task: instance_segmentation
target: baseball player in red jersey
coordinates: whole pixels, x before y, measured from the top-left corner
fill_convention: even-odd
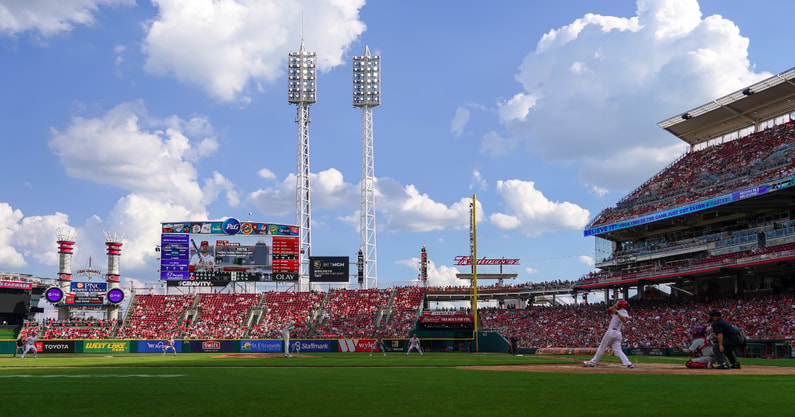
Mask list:
[[[622,325],[631,318],[626,310],[629,305],[626,300],[619,300],[612,306],[608,307],[608,311],[611,315],[611,320],[608,329],[603,337],[594,357],[588,361],[584,361],[584,366],[589,367],[594,367],[600,360],[605,350],[608,346],[612,347],[615,355],[621,360],[622,364],[628,368],[634,368],[634,366],[629,360],[623,352],[621,347],[622,335],[621,331]]]

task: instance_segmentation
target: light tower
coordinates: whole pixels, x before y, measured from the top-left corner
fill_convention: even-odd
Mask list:
[[[309,128],[310,119],[309,114],[309,105],[316,103],[316,53],[310,53],[305,50],[304,43],[302,38],[299,52],[290,52],[288,60],[288,103],[297,105],[296,122],[298,126],[298,144],[296,178],[296,222],[299,227],[299,275],[298,288],[300,292],[302,282],[308,283],[309,259],[311,252],[311,226]]]
[[[375,201],[375,183],[373,153],[373,108],[380,106],[380,56],[370,54],[369,47],[365,46],[364,56],[353,56],[353,106],[362,108],[362,168],[361,191],[360,226],[360,249],[363,253],[364,269],[364,288],[378,287],[377,272],[377,259]]]

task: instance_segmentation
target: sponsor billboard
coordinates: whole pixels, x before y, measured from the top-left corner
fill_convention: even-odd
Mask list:
[[[74,282],[74,281],[70,283],[70,291],[75,294],[80,293],[94,293],[101,292],[103,293],[107,291],[107,282]]]
[[[137,347],[139,353],[163,353],[163,350],[166,344],[166,340],[139,340]],[[175,340],[175,348],[177,352],[182,352],[182,340]]]
[[[36,349],[41,353],[75,353],[75,341],[37,341],[35,344]]]
[[[34,284],[26,282],[8,281],[0,281],[0,288],[23,289],[32,289]]]
[[[83,353],[128,353],[130,350],[129,341],[85,341],[83,347]]]
[[[283,342],[280,340],[240,340],[240,353],[279,353],[283,352]]]
[[[230,218],[223,221],[200,221],[170,222],[161,224],[161,280],[252,281],[294,281],[298,279],[299,263],[299,226],[242,221]]]
[[[235,350],[236,341],[228,340],[219,341],[215,340],[191,340],[189,343],[189,351],[193,353],[202,352],[234,352]]]
[[[295,353],[316,352],[331,352],[331,341],[327,340],[294,340],[290,342],[290,351]]]
[[[375,343],[375,339],[339,339],[339,352],[371,352],[372,348]]]
[[[462,316],[458,315],[450,316],[446,316],[430,315],[428,316],[424,315],[419,318],[420,323],[438,323],[473,324],[473,316]]]
[[[211,281],[202,281],[190,280],[186,281],[178,280],[168,280],[165,284],[169,287],[204,287],[225,286],[229,285],[230,281],[213,280]]]
[[[349,282],[349,258],[336,256],[316,256],[309,258],[309,278],[310,282]]]

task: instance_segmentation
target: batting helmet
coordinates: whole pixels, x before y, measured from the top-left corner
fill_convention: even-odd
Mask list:
[[[625,300],[622,299],[617,302],[617,308],[621,309],[622,308],[627,308],[629,307],[629,303]]]

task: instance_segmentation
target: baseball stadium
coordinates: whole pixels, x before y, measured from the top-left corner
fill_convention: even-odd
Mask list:
[[[59,267],[57,280],[5,272],[0,279],[0,379],[4,380],[3,415],[170,415],[213,416],[252,413],[279,415],[602,415],[607,414],[671,416],[708,412],[753,415],[792,412],[786,393],[795,389],[793,339],[795,335],[795,163],[795,68],[657,123],[690,147],[682,156],[593,218],[582,234],[595,237],[596,271],[566,280],[516,285],[504,283],[512,277],[501,269],[512,260],[478,258],[476,224],[472,220],[471,253],[458,262],[470,269],[460,275],[462,286],[427,286],[427,253],[423,247],[420,279],[413,285],[380,288],[367,280],[367,251],[358,258],[358,282],[349,285],[348,260],[329,257],[303,258],[301,226],[246,222],[179,221],[162,223],[160,278],[166,294],[125,291],[119,283],[122,242],[118,236],[106,235],[107,271],[71,269],[73,238],[57,235]],[[744,342],[734,349],[739,362],[729,370],[712,358],[701,370],[688,367],[695,328],[714,344],[710,323],[716,314],[741,332]],[[631,318],[614,329],[606,327],[617,305]],[[233,241],[225,231],[234,229],[258,239],[257,244]],[[620,331],[612,350],[599,348],[611,330]],[[500,273],[478,273],[478,266],[500,265]],[[57,310],[57,319],[40,320],[44,308]],[[418,352],[408,351],[412,335],[420,339]],[[311,287],[315,282],[332,283],[325,291]],[[615,355],[615,345],[625,354],[629,365]]]

